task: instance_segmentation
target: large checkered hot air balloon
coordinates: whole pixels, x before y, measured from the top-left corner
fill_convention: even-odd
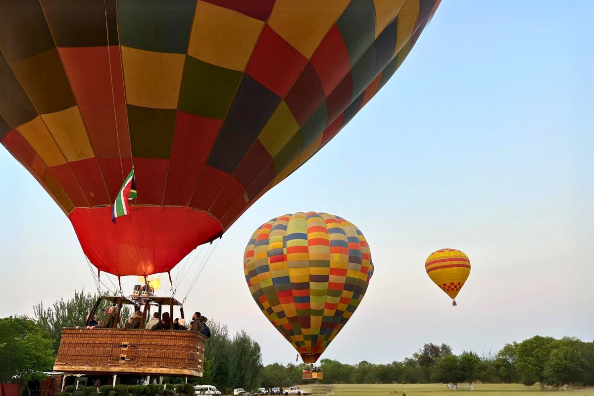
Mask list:
[[[368,244],[360,230],[355,225],[340,217],[324,213],[300,212],[273,219],[258,228],[251,237],[244,254],[244,274],[252,296],[264,314],[274,326],[296,349],[305,363],[315,363],[327,347],[348,321],[359,305],[366,291],[374,269]]]
[[[221,236],[252,203],[302,165],[344,127],[393,75],[414,45],[439,4],[439,0],[0,0],[0,143],[30,172],[69,218],[86,255],[99,270],[118,275],[147,275],[168,271],[197,246]],[[133,168],[137,197],[114,225],[111,212],[122,184]]]
[[[469,258],[461,251],[453,249],[440,249],[429,256],[425,263],[425,269],[428,275],[434,283],[444,291],[452,300],[452,305],[457,306],[455,299],[461,289],[464,285],[470,273],[471,267]]]

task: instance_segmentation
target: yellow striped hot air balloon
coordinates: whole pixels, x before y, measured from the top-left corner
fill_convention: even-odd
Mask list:
[[[453,299],[452,305],[457,306],[455,299],[461,289],[465,283],[470,273],[471,267],[469,258],[461,251],[454,249],[440,249],[429,256],[425,263],[425,268],[431,280]]]

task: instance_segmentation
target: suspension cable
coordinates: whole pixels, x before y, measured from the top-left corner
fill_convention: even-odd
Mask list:
[[[202,272],[206,266],[210,259],[210,258],[218,245],[220,238],[215,241],[214,245],[213,246],[208,255],[207,257],[205,254],[205,260],[204,258],[203,263],[200,268],[191,285],[183,299],[184,300],[180,303],[183,305],[183,304],[186,300],[189,294],[195,285]]]

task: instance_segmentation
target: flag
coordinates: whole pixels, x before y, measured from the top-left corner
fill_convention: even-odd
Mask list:
[[[126,177],[122,186],[117,196],[113,206],[112,216],[112,220],[115,224],[116,220],[115,219],[120,216],[128,215],[129,209],[128,201],[129,201],[137,197],[134,175],[134,171],[133,168],[127,177]]]

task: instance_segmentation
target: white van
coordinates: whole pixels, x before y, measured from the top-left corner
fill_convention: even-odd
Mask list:
[[[195,385],[194,388],[195,392],[193,393],[196,395],[211,395],[220,396],[221,392],[217,390],[218,389],[214,386],[210,385]]]

